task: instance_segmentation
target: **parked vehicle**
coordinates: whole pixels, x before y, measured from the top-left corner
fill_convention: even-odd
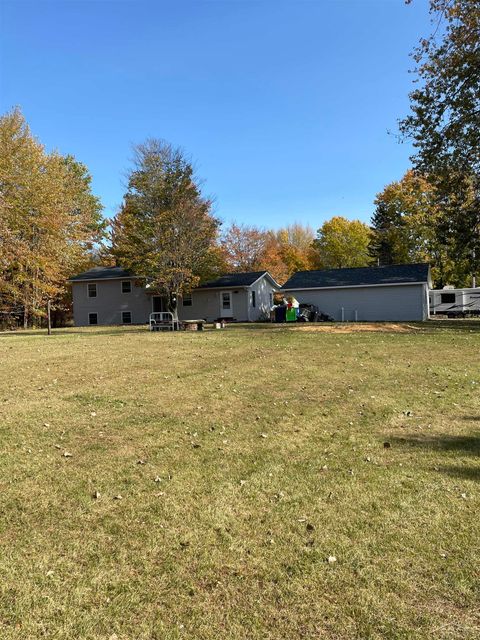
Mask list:
[[[429,295],[430,315],[445,315],[450,318],[463,318],[475,316],[480,316],[480,288],[469,288],[461,289],[446,288],[439,290],[430,290]]]

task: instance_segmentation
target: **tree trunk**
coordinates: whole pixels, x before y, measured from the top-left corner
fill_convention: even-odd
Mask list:
[[[47,329],[48,335],[51,335],[51,303],[50,299],[48,299],[47,304]]]
[[[173,316],[175,330],[179,329],[178,308],[178,293],[170,293],[168,297],[169,302],[168,303],[168,307]]]

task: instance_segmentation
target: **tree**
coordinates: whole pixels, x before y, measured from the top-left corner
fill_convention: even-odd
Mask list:
[[[435,187],[428,179],[410,169],[401,180],[387,185],[374,201],[377,207],[372,219],[373,237],[371,248],[371,255],[378,264],[396,264],[416,262],[429,262],[432,266],[432,277],[438,287],[448,283],[465,286],[465,264],[461,261],[453,261],[449,256],[449,247],[439,240],[437,230],[442,214]]]
[[[307,270],[311,268],[315,260],[315,256],[313,248],[313,242],[315,238],[315,233],[311,227],[296,222],[279,230],[277,234],[277,238],[281,248],[281,255],[287,271],[287,277],[298,271]]]
[[[436,230],[439,240],[451,248],[456,259],[468,260],[473,273],[478,268],[480,257],[480,5],[477,0],[430,0],[430,10],[436,25],[433,35],[421,41],[414,54],[419,85],[410,95],[411,113],[400,122],[400,130],[404,137],[412,139],[416,151],[412,159],[417,170],[428,178],[435,188],[437,201],[441,209],[441,215],[437,221]]]
[[[368,266],[371,262],[371,257],[369,253],[369,246],[372,235],[370,228],[365,224],[358,220],[351,221],[343,217],[337,216],[324,223],[317,232],[317,237],[313,243],[317,268],[336,268]]]
[[[285,282],[293,272],[310,268],[312,261],[312,242],[314,238],[314,232],[310,227],[295,223],[277,231],[261,229],[255,226],[249,226],[233,223],[225,232],[220,243],[225,253],[229,271],[245,271],[266,270],[279,282]]]
[[[254,226],[240,225],[233,222],[222,236],[221,245],[224,250],[229,270],[233,272],[243,272],[254,271],[262,269],[266,243],[268,239],[267,232]]]
[[[93,244],[102,237],[101,203],[91,192],[89,175],[86,167],[70,156],[62,156],[56,152],[46,153],[44,147],[33,137],[21,112],[17,109],[0,117],[0,263],[2,267],[0,274],[1,311],[22,313],[25,327],[44,316],[48,300],[60,300],[65,292],[67,279],[86,262]]]
[[[128,176],[128,189],[121,209],[112,224],[112,242],[111,253],[118,263],[149,280],[154,290],[167,296],[170,308],[176,317],[176,302],[179,296],[195,287],[202,277],[211,273],[213,266],[220,258],[215,243],[219,222],[211,214],[212,202],[201,195],[200,185],[194,174],[192,165],[181,150],[162,140],[150,139],[143,144],[135,145],[133,166]]]

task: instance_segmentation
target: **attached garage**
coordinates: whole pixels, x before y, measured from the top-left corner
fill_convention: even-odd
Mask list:
[[[429,264],[413,264],[296,272],[281,289],[285,296],[293,296],[301,303],[316,305],[319,311],[329,315],[337,321],[425,321],[429,315],[429,304],[428,295],[431,285]]]

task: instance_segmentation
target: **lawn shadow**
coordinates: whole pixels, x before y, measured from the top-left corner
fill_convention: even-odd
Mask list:
[[[447,460],[452,460],[451,454],[458,454],[459,457],[472,456],[480,461],[480,431],[470,435],[447,435],[443,434],[435,435],[413,435],[409,437],[394,436],[389,440],[394,445],[417,449],[422,448],[438,453],[444,453],[451,456]],[[441,464],[430,469],[430,470],[465,480],[480,481],[480,466],[456,464],[443,465]]]
[[[420,447],[434,451],[459,452],[469,455],[480,456],[480,431],[472,435],[464,436],[448,435],[444,434],[438,435],[429,435],[425,434],[413,435],[408,437],[394,436],[390,439],[391,444],[395,443],[399,446],[404,446],[414,448]]]
[[[465,480],[470,480],[480,482],[480,467],[468,466],[460,466],[451,465],[447,466],[434,467],[434,471],[435,471],[444,473],[452,477],[456,477]]]
[[[474,319],[467,320],[463,319],[452,320],[442,319],[432,319],[432,318],[422,324],[423,328],[427,330],[427,332],[434,332],[438,330],[451,330],[461,332],[480,332],[480,319]]]
[[[49,338],[53,338],[56,336],[78,336],[85,337],[103,335],[115,335],[119,336],[124,335],[143,333],[148,331],[148,325],[139,325],[126,328],[122,326],[100,327],[96,328],[88,327],[75,328],[75,327],[52,329],[52,333],[49,337],[46,329],[38,329],[6,331],[0,332],[0,340],[4,338],[12,338],[35,337],[40,338],[44,337]]]

